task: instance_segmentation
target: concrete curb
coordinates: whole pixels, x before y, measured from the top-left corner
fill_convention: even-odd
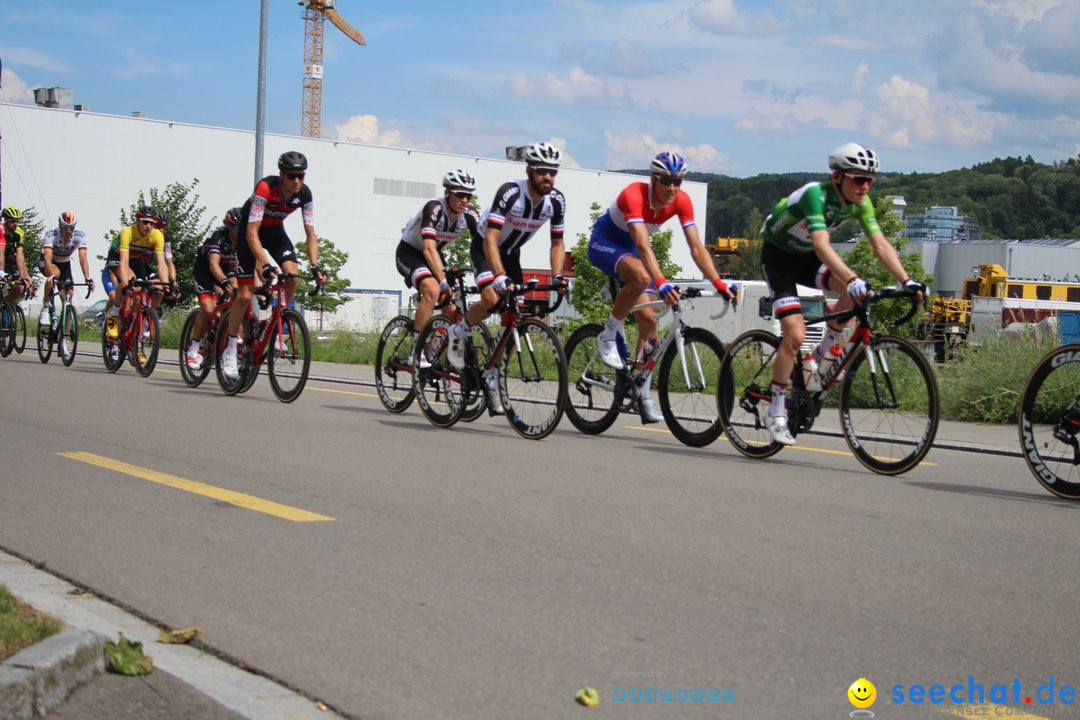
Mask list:
[[[30,720],[44,717],[52,710],[62,704],[77,687],[105,671],[104,646],[106,638],[89,631],[69,628],[45,639],[0,662],[0,716],[6,720]]]

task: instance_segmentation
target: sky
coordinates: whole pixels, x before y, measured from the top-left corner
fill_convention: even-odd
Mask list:
[[[642,168],[661,149],[681,152],[693,170],[745,177],[771,172],[824,171],[832,149],[852,140],[877,150],[884,171],[941,172],[1005,156],[1028,155],[1047,163],[1080,155],[1080,3],[1075,0],[832,0],[826,3],[734,0],[547,0],[543,2],[434,2],[410,0],[393,4],[337,0],[338,13],[367,37],[367,46],[359,46],[326,22],[322,126],[323,138],[500,158],[508,147],[545,139],[561,148],[568,165],[599,170]],[[0,5],[0,100],[33,103],[33,87],[67,87],[94,112],[123,115],[139,110],[156,119],[249,130],[255,129],[260,0],[232,0],[134,3],[115,0],[5,0]],[[303,9],[293,0],[270,0],[265,130],[283,134],[300,134],[304,35]]]

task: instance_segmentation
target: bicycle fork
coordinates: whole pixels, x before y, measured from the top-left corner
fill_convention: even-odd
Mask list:
[[[894,384],[892,380],[887,357],[881,350],[875,349],[871,346],[867,346],[866,351],[869,371],[877,408],[882,409],[895,409],[899,407]],[[882,389],[884,389],[886,397],[883,399]]]

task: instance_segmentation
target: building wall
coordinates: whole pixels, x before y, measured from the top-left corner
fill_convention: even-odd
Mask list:
[[[75,210],[91,243],[91,257],[104,253],[108,234],[119,230],[119,211],[135,202],[138,191],[199,178],[196,191],[215,225],[227,209],[245,202],[253,186],[254,132],[0,102],[0,134],[2,138],[3,204],[36,208],[48,224],[63,210]],[[394,252],[403,226],[427,198],[375,193],[395,180],[417,192],[427,186],[441,196],[441,176],[450,169],[463,168],[477,177],[480,206],[488,206],[501,183],[525,177],[522,162],[269,134],[264,137],[267,174],[276,172],[276,158],[285,150],[300,150],[311,162],[307,180],[314,193],[316,232],[350,254],[343,274],[356,288],[398,288],[404,285],[394,266]],[[621,189],[640,177],[594,170],[562,168],[555,185],[568,197],[567,250],[589,229],[591,203],[607,208]],[[548,268],[549,234],[545,228],[522,249],[524,266]],[[671,258],[683,268],[682,275],[700,277],[675,221],[668,223],[676,232]],[[702,238],[707,239],[705,224],[707,184],[686,181],[683,186],[694,202]],[[298,212],[285,223],[293,242],[304,237]],[[641,163],[644,167],[650,158],[643,147]]]

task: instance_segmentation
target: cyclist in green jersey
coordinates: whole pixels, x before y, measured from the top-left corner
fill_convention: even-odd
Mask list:
[[[805,325],[796,284],[834,291],[840,297],[833,310],[841,313],[864,299],[870,288],[867,282],[856,274],[831,246],[830,233],[845,222],[853,220],[858,222],[879,262],[898,281],[921,295],[927,290],[923,284],[911,279],[903,267],[895,249],[880,230],[868,192],[879,167],[878,158],[873,151],[856,143],[848,143],[835,150],[829,157],[830,181],[808,183],[780,201],[765,220],[762,269],[773,296],[772,314],[780,321],[782,338],[773,367],[772,392],[767,428],[775,442],[792,445],[795,441],[787,425],[786,393],[795,358],[805,338]],[[832,359],[843,329],[831,322],[815,352],[816,359],[808,364],[813,372],[807,388],[814,390],[815,369],[824,359]]]

